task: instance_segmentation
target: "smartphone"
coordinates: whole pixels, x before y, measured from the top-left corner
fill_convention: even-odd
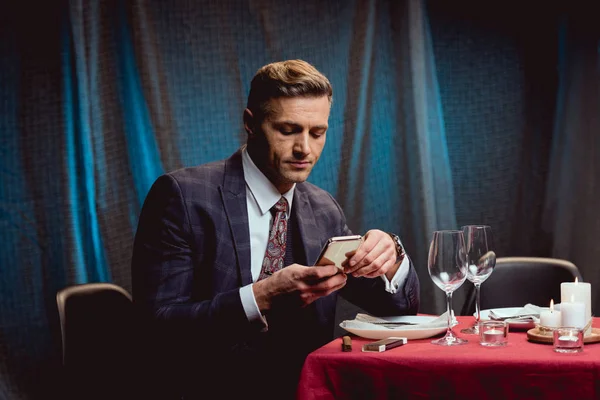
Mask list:
[[[407,344],[407,337],[390,337],[388,338],[369,343],[363,345],[362,350],[364,352],[381,352],[395,348]]]
[[[343,270],[342,263],[346,258],[345,254],[348,252],[357,250],[363,241],[362,235],[352,235],[348,236],[333,237],[329,239],[323,248],[319,257],[314,265],[327,265],[334,264],[341,270]]]

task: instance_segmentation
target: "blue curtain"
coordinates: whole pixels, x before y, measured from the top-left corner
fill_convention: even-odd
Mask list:
[[[600,228],[594,205],[597,140],[598,39],[591,21],[573,21],[573,14],[564,10],[500,7],[492,12],[476,2],[438,2],[379,0],[290,1],[244,0],[190,2],[147,0],[75,0],[43,3],[33,10],[24,5],[8,5],[0,15],[0,398],[46,398],[56,381],[61,349],[54,295],[59,289],[74,283],[111,281],[129,290],[131,246],[141,205],[151,184],[163,172],[228,157],[246,140],[241,118],[252,76],[261,65],[277,60],[301,57],[329,76],[335,90],[327,146],[309,181],[329,190],[340,202],[355,233],[377,228],[398,233],[414,262],[422,283],[422,312],[438,313],[444,310],[444,294],[432,284],[427,271],[427,251],[432,231],[475,222],[493,225],[499,255],[553,255],[574,260],[588,281],[600,283],[593,261],[597,251],[593,240]],[[460,307],[464,289],[455,295],[455,310]]]
[[[559,24],[558,68],[559,74],[556,113],[553,130],[553,140],[544,214],[543,230],[551,235],[551,253],[554,257],[572,260],[579,268],[585,281],[592,282],[592,305],[597,311],[600,306],[600,292],[597,288],[600,283],[600,269],[596,266],[600,255],[600,248],[597,244],[597,239],[600,235],[600,213],[597,206],[600,195],[600,28],[592,14],[581,12],[570,18],[561,18]]]

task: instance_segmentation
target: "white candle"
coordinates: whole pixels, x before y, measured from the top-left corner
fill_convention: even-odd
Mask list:
[[[554,310],[553,298],[550,303],[550,310],[542,310],[540,314],[540,324],[541,326],[553,328],[561,326],[561,312]]]
[[[503,331],[495,329],[491,329],[484,331],[484,334],[493,335],[502,335],[503,333]]]
[[[562,342],[577,342],[579,339],[577,337],[573,336],[560,336],[558,339]]]
[[[565,282],[561,283],[561,311],[563,311],[562,306],[562,302],[580,302],[585,304],[585,312],[584,314],[585,322],[584,326],[590,321],[592,313],[591,302],[591,283],[579,282],[576,278],[575,282]],[[587,335],[591,334],[591,327],[584,333]]]
[[[564,327],[571,327],[584,328],[587,323],[586,316],[586,308],[584,302],[561,302],[561,325]]]
[[[504,332],[503,330],[495,329],[488,329],[483,332],[482,338],[482,342],[489,345],[493,345],[502,344],[505,340],[504,336]]]

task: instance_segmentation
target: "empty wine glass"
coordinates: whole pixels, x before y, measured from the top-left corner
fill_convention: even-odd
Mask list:
[[[467,279],[475,285],[476,304],[476,317],[475,324],[471,327],[461,330],[461,333],[472,334],[479,334],[480,310],[480,286],[491,274],[496,263],[496,258],[491,227],[483,225],[469,225],[461,227],[464,234],[468,265]]]
[[[433,344],[448,346],[466,344],[467,340],[461,339],[455,336],[452,331],[452,322],[453,318],[452,309],[452,293],[462,285],[466,279],[467,273],[467,263],[463,232],[456,230],[445,230],[433,232],[433,238],[430,245],[428,259],[428,268],[429,274],[435,284],[446,293],[448,325],[446,335],[442,338],[432,341]]]

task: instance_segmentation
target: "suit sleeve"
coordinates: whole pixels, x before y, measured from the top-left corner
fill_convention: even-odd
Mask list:
[[[385,290],[385,284],[382,279],[356,278],[349,275],[346,286],[339,292],[343,297],[352,303],[362,308],[366,311],[374,315],[381,316],[414,314],[418,312],[420,297],[420,289],[418,277],[412,261],[410,261],[410,268],[402,289],[393,294]],[[347,227],[345,216],[340,206],[332,196],[332,200],[336,206],[339,213],[339,224],[337,228],[339,235],[352,235],[351,230]]]
[[[194,226],[193,235],[185,200],[178,182],[171,175],[163,175],[153,185],[144,203],[135,237],[132,262],[134,300],[151,319],[170,328],[182,331],[218,335],[244,334],[247,330],[255,330],[261,328],[251,326],[247,319],[240,299],[239,288],[215,294],[212,298],[196,299],[192,296],[194,285],[199,285],[198,280],[211,278],[194,276],[201,270],[203,250],[193,246],[203,246],[210,234],[210,223],[203,226]]]

